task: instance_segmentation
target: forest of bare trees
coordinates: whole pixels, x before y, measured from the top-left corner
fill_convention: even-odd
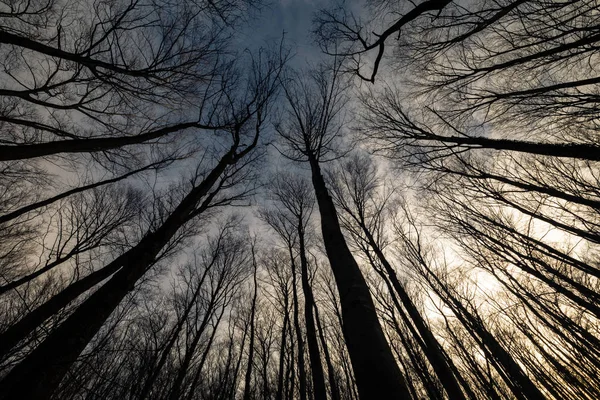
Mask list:
[[[260,0],[0,0],[0,400],[83,399],[229,400],[514,399],[596,400],[600,392],[600,134],[600,0],[456,0],[305,2],[313,17],[304,28],[315,48],[312,60],[306,61],[284,31],[266,40],[243,32],[275,4]]]

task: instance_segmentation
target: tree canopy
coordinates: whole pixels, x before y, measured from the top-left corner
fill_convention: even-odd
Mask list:
[[[310,62],[301,58],[306,49],[258,21],[291,3],[271,4],[255,0],[189,0],[158,2],[150,0],[34,0],[0,2],[0,399],[264,400],[447,399],[590,400],[600,398],[600,138],[598,134],[600,3],[594,0],[356,1],[293,5],[312,12],[312,21],[297,20],[313,44]]]

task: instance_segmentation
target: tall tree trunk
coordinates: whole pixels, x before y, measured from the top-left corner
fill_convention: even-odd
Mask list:
[[[203,283],[207,276],[210,266],[205,270],[192,295],[192,296],[182,314],[171,333],[167,344],[161,353],[158,362],[145,381],[139,396],[140,399],[145,399],[149,397],[152,388],[156,379],[162,370],[175,344],[180,333],[183,328],[192,309],[201,291]]]
[[[42,143],[15,145],[0,145],[0,161],[20,160],[65,153],[84,153],[104,151],[130,145],[143,143],[155,139],[177,132],[200,126],[194,122],[182,123],[131,136],[110,137],[100,138],[79,138],[75,139],[54,141]]]
[[[211,300],[199,326],[194,334],[190,345],[186,348],[183,362],[178,369],[176,376],[169,395],[169,400],[179,400],[182,396],[184,392],[183,384],[191,364],[193,357],[204,332],[209,322],[213,315],[215,306],[213,298]]]
[[[49,399],[70,367],[126,295],[133,289],[135,284],[146,272],[162,249],[189,218],[200,200],[207,194],[230,163],[234,161],[235,146],[222,158],[214,169],[209,173],[201,184],[191,190],[159,228],[151,233],[134,248],[136,257],[127,260],[128,264],[124,266],[106,283],[86,300],[53,332],[0,382],[0,390],[3,394],[3,399]]]
[[[298,231],[299,237],[299,246],[302,287],[305,301],[304,306],[307,341],[311,367],[314,395],[314,400],[327,400],[327,395],[323,370],[317,338],[313,312],[314,303],[314,299],[308,276],[308,261],[306,256],[305,239],[304,230],[302,226],[302,221],[299,221]]]
[[[243,349],[245,345],[247,335],[247,331],[245,328],[242,335],[242,339],[240,345],[240,353],[237,359],[235,368],[233,376],[233,381],[230,387],[228,393],[223,398],[228,400],[235,398],[235,393],[237,390],[237,382],[242,361],[243,355]]]
[[[289,330],[288,334],[291,340],[290,350],[288,355],[288,359],[286,373],[286,387],[287,399],[292,399],[296,397],[294,395],[295,391],[295,386],[296,377],[294,365],[295,365],[295,345],[293,341],[294,335],[291,322],[288,326]]]
[[[312,180],[320,211],[322,232],[327,255],[337,284],[342,310],[344,336],[346,341],[360,396],[362,400],[384,398],[411,398],[405,382],[381,327],[367,284],[343,237],[334,205],[324,182],[317,159],[312,154],[309,158],[312,175]]]
[[[317,326],[319,337],[325,358],[327,366],[329,380],[329,384],[331,391],[331,400],[339,400],[340,398],[339,389],[333,365],[324,333],[320,320],[317,304],[314,303],[315,318]]]
[[[3,215],[0,218],[0,223],[4,223],[16,218],[27,213],[35,210],[39,208],[45,207],[64,198],[66,198],[75,194],[124,180],[134,175],[144,171],[159,167],[164,162],[157,162],[145,166],[141,168],[133,170],[117,177],[96,182],[91,184],[78,187],[64,192],[49,198],[27,205]],[[23,283],[19,280],[11,282],[0,287],[0,294],[4,293],[7,289],[13,288]]]
[[[186,397],[187,400],[193,400],[195,395],[196,390],[200,381],[200,377],[202,372],[216,335],[220,323],[227,307],[223,305],[211,333],[195,372],[194,376],[189,386],[189,391]]]
[[[513,358],[509,352],[505,350],[495,337],[489,332],[478,317],[470,312],[451,292],[427,265],[423,264],[422,265],[426,271],[426,275],[432,280],[432,287],[436,293],[442,300],[453,312],[465,327],[471,335],[479,344],[503,378],[516,398],[526,400],[545,400],[546,398],[539,389]]]
[[[109,277],[121,268],[123,264],[128,262],[136,252],[132,249],[104,267],[92,273],[70,285],[30,312],[0,335],[0,359],[4,358],[5,355],[21,341],[28,337],[32,332],[52,316],[57,314],[65,307],[78,297]]]
[[[288,322],[289,324],[288,296],[286,292],[284,299],[284,313],[283,326],[281,332],[281,341],[279,355],[278,379],[276,396],[276,400],[283,400],[284,382],[284,369],[286,349],[287,336]]]
[[[253,280],[254,290],[251,307],[250,324],[250,333],[249,346],[248,359],[245,377],[244,391],[243,400],[249,400],[251,395],[251,383],[254,353],[255,327],[255,317],[257,294],[257,268],[255,260],[253,260],[253,265],[254,269],[253,274]],[[254,249],[253,251],[253,258],[254,256]]]
[[[413,327],[409,327],[408,333],[399,326],[397,321],[395,315],[391,315],[388,322],[398,334],[398,336],[407,355],[410,362],[410,365],[420,380],[427,393],[427,398],[431,400],[440,400],[444,398],[442,389],[437,383],[432,374],[430,374],[425,361],[421,352],[417,351],[415,348],[414,341],[419,341]],[[407,318],[404,314],[404,310],[398,310],[405,323],[407,322]],[[397,349],[397,346],[393,346],[400,360],[402,360],[402,356]],[[411,335],[418,340],[410,340]],[[405,369],[408,375],[408,370],[405,365]],[[411,383],[410,382],[409,387],[410,389]]]
[[[418,141],[449,144],[449,146],[456,145],[460,147],[474,149],[492,149],[502,151],[510,151],[554,157],[580,159],[594,161],[600,161],[600,147],[594,144],[572,143],[565,142],[561,143],[536,142],[505,139],[497,139],[482,137],[456,136],[445,136],[432,133],[427,133],[415,138],[406,138],[407,142],[420,142]],[[402,140],[399,136],[397,140]]]
[[[420,342],[423,351],[448,395],[450,400],[464,400],[465,398],[446,356],[442,348],[434,336],[403,286],[397,278],[395,270],[390,264],[364,222],[360,221],[361,228],[379,261],[384,268],[387,275],[386,283],[391,282],[394,290],[400,299],[402,305],[410,317],[410,319],[416,328],[422,340]]]
[[[296,334],[296,339],[298,350],[297,358],[300,399],[302,400],[306,400],[307,393],[306,372],[304,358],[304,345],[299,318],[299,312],[297,282],[297,270],[291,246],[289,248],[292,271],[292,290],[293,312],[293,321]]]
[[[443,315],[443,317],[445,324],[445,329],[450,335],[454,342],[455,347],[458,349],[458,353],[462,362],[470,372],[471,379],[477,384],[481,391],[485,392],[486,396],[491,400],[500,400],[502,398],[495,388],[496,385],[494,381],[489,379],[488,378],[481,369],[480,365],[476,362],[473,351],[470,351],[465,345],[465,341],[459,339],[453,328],[452,328],[447,316]]]

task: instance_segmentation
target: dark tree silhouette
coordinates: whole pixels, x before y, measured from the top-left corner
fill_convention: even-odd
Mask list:
[[[313,67],[290,69],[285,42],[266,51],[259,49],[266,31],[251,21],[264,4],[254,0],[213,0],[162,2],[147,0],[33,0],[0,4],[0,399],[255,400],[463,399],[586,400],[600,398],[600,157],[598,136],[600,5],[596,0],[371,1],[327,4],[314,15],[313,36],[326,58]]]
[[[400,301],[398,312],[403,316],[408,315],[410,320],[405,320],[412,330],[416,330],[414,339],[420,344],[424,353],[450,398],[465,399],[460,386],[460,376],[455,376],[456,370],[427,325],[423,317],[406,290],[399,280],[396,271],[392,266],[384,253],[386,227],[385,223],[388,198],[383,194],[383,198],[378,201],[379,193],[382,189],[376,166],[365,156],[356,155],[343,163],[342,167],[332,177],[333,197],[339,209],[343,210],[342,224],[344,228],[350,232],[370,260],[375,268],[377,263],[384,268],[376,270],[383,275],[386,281],[391,283],[390,293],[394,299],[396,295]]]
[[[248,156],[258,143],[260,130],[275,87],[279,66],[275,61],[264,71],[256,69],[255,79],[249,81],[249,92],[241,98],[255,107],[251,114],[244,116],[230,133],[230,147],[220,159],[214,168],[199,182],[193,182],[192,188],[157,229],[147,233],[137,245],[107,266],[110,273],[116,272],[114,276],[91,296],[83,302],[71,316],[41,344],[12,370],[0,384],[6,387],[7,398],[23,396],[25,392],[40,398],[50,396],[72,363],[123,298],[154,263],[156,258],[167,243],[174,237],[181,226],[206,210],[223,186],[228,185],[227,179],[237,174],[245,163],[239,160],[248,160]],[[29,385],[26,389],[22,385],[32,374],[43,374],[44,379],[38,379],[36,385]],[[247,132],[246,124],[254,124],[253,129]],[[43,321],[39,316],[37,321]]]
[[[314,205],[314,200],[311,187],[303,179],[287,174],[283,174],[275,177],[271,192],[275,202],[275,210],[267,210],[262,213],[263,219],[279,233],[286,242],[290,252],[295,246],[300,262],[300,269],[302,290],[304,297],[304,323],[306,327],[306,334],[314,394],[315,400],[326,400],[327,396],[323,369],[315,324],[315,318],[313,310],[315,306],[315,301],[310,282],[309,271],[307,236],[306,232]],[[295,254],[290,254],[293,274],[295,274],[296,266]]]
[[[391,393],[401,396],[408,396],[404,380],[381,328],[367,284],[342,234],[336,210],[329,193],[322,174],[320,164],[331,155],[343,126],[343,107],[347,101],[345,90],[347,85],[340,75],[340,64],[336,63],[331,67],[322,66],[304,80],[283,83],[289,107],[284,121],[278,125],[277,129],[286,147],[286,156],[291,159],[310,163],[313,186],[320,212],[322,233],[329,262],[335,277],[338,289],[343,319],[343,330],[359,392],[365,398],[387,396]]]

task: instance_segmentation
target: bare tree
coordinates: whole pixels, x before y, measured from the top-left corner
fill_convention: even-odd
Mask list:
[[[297,247],[296,251],[300,262],[300,270],[302,290],[304,297],[304,319],[314,394],[315,400],[325,400],[327,396],[323,369],[317,336],[314,313],[315,301],[310,282],[308,256],[307,229],[314,205],[314,200],[311,189],[307,182],[300,178],[286,174],[282,174],[275,177],[272,186],[271,193],[275,203],[275,209],[262,212],[263,219],[278,232],[284,233],[289,232],[283,239],[288,241],[289,246]],[[296,264],[295,255],[291,253],[292,274],[296,274]]]
[[[231,98],[231,105],[234,111],[239,107],[243,107],[244,112],[233,130],[229,131],[230,139],[229,147],[212,170],[199,182],[194,179],[190,190],[156,229],[147,233],[140,243],[108,265],[109,275],[116,272],[112,278],[80,305],[74,313],[23,361],[5,377],[2,384],[16,396],[21,396],[20,391],[26,390],[39,396],[49,396],[71,364],[126,294],[146,272],[166,244],[174,237],[181,226],[206,210],[222,188],[230,184],[229,179],[240,171],[249,158],[252,150],[258,145],[259,134],[275,89],[280,65],[278,61],[267,61],[266,69],[262,66],[254,70],[256,75],[248,81],[248,92],[242,94],[238,100]],[[46,379],[38,381],[38,385],[26,388],[18,384],[32,373],[41,373],[40,368],[49,370],[44,375]],[[59,351],[65,347],[69,351]],[[50,359],[53,363],[46,363]]]
[[[320,163],[335,155],[335,146],[343,127],[343,108],[347,101],[345,93],[346,83],[340,75],[340,64],[336,63],[331,67],[322,66],[304,79],[284,83],[288,107],[286,119],[276,127],[287,149],[286,156],[294,160],[308,162],[310,166],[313,185],[320,212],[322,233],[327,254],[338,288],[343,317],[343,329],[359,391],[362,397],[368,398],[386,396],[392,393],[403,396],[408,395],[404,380],[381,328],[367,284],[343,237],[335,208],[322,175]]]
[[[426,281],[428,285],[447,307],[451,310],[455,316],[478,344],[516,398],[527,399],[544,399],[545,397],[542,392],[501,343],[490,331],[486,326],[479,310],[474,305],[468,294],[463,295],[447,281],[448,274],[442,274],[434,270],[431,259],[427,254],[422,241],[420,232],[410,214],[406,214],[409,226],[398,226],[396,230],[402,241],[402,252],[404,259]]]
[[[253,293],[250,312],[250,324],[249,329],[250,329],[247,366],[246,369],[244,383],[244,391],[243,400],[250,400],[251,391],[250,387],[251,385],[252,369],[254,365],[254,357],[255,335],[256,331],[255,327],[256,317],[256,304],[258,292],[257,277],[257,263],[256,259],[255,248],[252,248],[253,266],[253,284],[254,288]]]
[[[358,246],[366,255],[370,262],[386,281],[391,283],[390,294],[392,298],[399,297],[398,312],[404,317],[408,314],[409,318],[405,319],[410,331],[414,332],[414,337],[432,366],[450,398],[464,399],[465,397],[461,389],[460,380],[456,370],[428,326],[425,320],[397,276],[396,271],[384,253],[387,239],[385,233],[389,228],[385,222],[390,204],[391,194],[382,193],[384,189],[376,167],[367,156],[354,155],[339,168],[336,174],[332,174],[332,193],[337,206],[343,211],[342,222],[343,227],[352,234]]]

